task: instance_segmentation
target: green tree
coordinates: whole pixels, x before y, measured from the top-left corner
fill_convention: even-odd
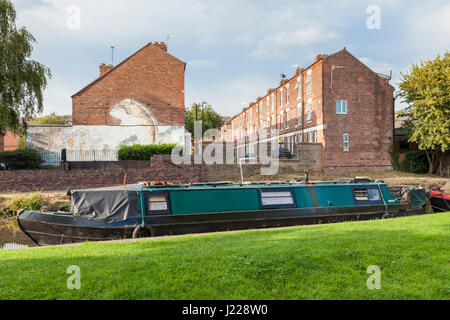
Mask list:
[[[16,27],[16,12],[12,3],[8,0],[0,0],[0,133],[3,133],[8,126],[13,132],[17,132],[21,127],[26,128],[26,120],[43,111],[43,91],[47,85],[47,79],[51,77],[50,70],[41,64],[35,61],[30,59],[31,54],[33,49],[32,44],[36,42],[35,38],[23,27]]]
[[[56,114],[52,113],[51,115],[37,118],[32,121],[31,124],[36,125],[63,125],[67,124],[66,120],[61,116],[57,116]]]
[[[411,68],[406,74],[402,74],[402,78],[398,95],[409,106],[399,114],[408,118],[405,125],[409,132],[409,141],[417,143],[420,150],[424,150],[430,165],[429,173],[435,173],[439,170],[441,160],[443,153],[450,149],[450,52],[448,52],[442,57],[439,55],[433,60],[422,62],[419,65],[413,64]]]
[[[204,134],[207,130],[212,129],[216,129],[214,128],[220,129],[223,123],[222,118],[217,112],[215,112],[211,105],[207,105],[202,109],[201,104],[195,102],[191,107],[186,109],[186,119],[187,121],[186,128],[192,135],[194,132],[194,124],[195,120],[199,121],[203,121],[202,124],[202,134]]]

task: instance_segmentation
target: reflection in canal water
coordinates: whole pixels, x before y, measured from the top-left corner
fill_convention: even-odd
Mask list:
[[[36,246],[20,229],[15,218],[11,218],[13,219],[0,220],[0,249],[19,249],[27,247],[32,247]]]

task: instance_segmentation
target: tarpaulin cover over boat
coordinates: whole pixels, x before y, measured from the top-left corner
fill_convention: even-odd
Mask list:
[[[408,195],[411,209],[413,209],[421,207],[425,205],[426,205],[426,193],[425,189],[418,189],[410,188],[408,192]]]
[[[72,209],[73,215],[90,219],[91,220],[112,223],[126,220],[130,218],[140,217],[139,186],[132,185],[128,186],[125,186],[109,188],[103,188],[84,190],[76,190],[72,191]]]

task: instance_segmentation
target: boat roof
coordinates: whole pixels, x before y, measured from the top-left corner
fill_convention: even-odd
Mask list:
[[[313,182],[309,183],[293,182],[259,182],[239,184],[240,183],[225,184],[221,183],[217,184],[213,183],[201,183],[181,185],[163,186],[142,186],[141,190],[151,191],[155,190],[164,191],[189,190],[221,189],[232,189],[239,188],[243,189],[266,188],[306,187],[317,186],[346,186],[353,185],[351,186],[374,185],[384,185],[384,182],[373,181],[371,182],[360,182],[329,181],[325,182]]]
[[[287,182],[289,181],[276,181],[248,182],[243,184],[232,182],[212,182],[181,184],[171,184],[151,185],[137,184],[109,187],[71,190],[72,193],[77,192],[104,192],[113,191],[117,192],[124,191],[138,191],[142,190],[149,191],[157,190],[159,191],[194,190],[217,189],[233,189],[238,188],[242,189],[263,188],[310,187],[313,186],[346,186],[351,185],[355,186],[362,185],[382,185],[385,183],[381,181],[365,181],[357,182],[350,180],[348,181],[320,181],[307,183],[299,181]]]

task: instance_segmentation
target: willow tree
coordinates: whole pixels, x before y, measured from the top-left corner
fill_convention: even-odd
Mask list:
[[[400,114],[408,118],[409,141],[417,143],[420,150],[425,150],[430,166],[429,172],[434,173],[438,171],[443,154],[450,149],[450,52],[446,52],[443,57],[439,55],[433,60],[422,62],[418,65],[414,63],[411,68],[406,74],[402,74],[402,80],[399,86],[400,90],[398,94],[409,106]]]
[[[0,133],[4,133],[7,128],[11,128],[15,133],[21,128],[26,128],[26,120],[43,111],[43,91],[47,85],[47,81],[51,76],[50,70],[46,67],[30,58],[33,49],[33,45],[36,41],[32,34],[28,32],[25,28],[16,26],[16,12],[12,3],[8,0],[0,0]]]

